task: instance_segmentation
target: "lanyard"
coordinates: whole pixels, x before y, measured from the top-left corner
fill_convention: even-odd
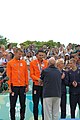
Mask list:
[[[37,59],[37,65],[41,75],[42,69],[43,71],[44,64],[42,61],[41,65]]]

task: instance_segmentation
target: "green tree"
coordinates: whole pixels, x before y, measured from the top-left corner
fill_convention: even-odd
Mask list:
[[[35,41],[37,40],[33,41],[28,40],[22,43],[25,47],[27,47],[32,44],[35,44],[36,47],[40,48],[44,45],[48,46],[53,47],[57,46],[58,47],[61,45],[60,42],[54,42],[53,40],[45,41]]]
[[[7,38],[0,35],[0,46],[2,44],[6,46],[8,42],[8,39]]]
[[[17,44],[19,43],[12,43],[12,47],[17,47]]]

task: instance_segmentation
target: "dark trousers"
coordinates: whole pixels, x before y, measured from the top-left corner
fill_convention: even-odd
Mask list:
[[[75,118],[75,112],[77,104],[78,102],[79,108],[80,110],[80,94],[70,94],[70,104],[71,114],[71,118]]]
[[[12,87],[12,93],[10,93],[10,112],[11,120],[15,120],[15,108],[18,96],[19,95],[20,109],[20,120],[24,120],[25,114],[25,99],[26,101],[25,87],[23,86],[21,87]]]
[[[62,94],[61,95],[61,118],[66,118],[66,93]]]
[[[38,111],[39,99],[41,99],[42,109],[42,120],[44,120],[43,113],[43,102],[42,93],[43,87],[42,86],[38,86],[33,84],[33,93],[32,91],[33,99],[33,108],[34,120],[38,120]]]

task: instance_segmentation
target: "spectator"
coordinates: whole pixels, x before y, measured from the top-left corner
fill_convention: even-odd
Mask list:
[[[78,56],[77,65],[80,70],[80,56]]]
[[[7,53],[12,52],[13,54],[12,44],[13,43],[10,43],[6,46],[9,48],[5,51],[9,52]]]
[[[4,45],[1,45],[1,50],[4,55],[6,53],[7,55],[7,50],[6,52],[5,47]]]
[[[3,55],[1,51],[0,52],[0,66],[4,65],[3,64],[3,60],[2,57]]]
[[[11,52],[9,52],[7,55],[7,59],[9,62],[12,58],[13,60],[14,54]]]
[[[67,63],[68,63],[70,59],[70,56],[67,52],[64,56],[64,64],[67,65]]]

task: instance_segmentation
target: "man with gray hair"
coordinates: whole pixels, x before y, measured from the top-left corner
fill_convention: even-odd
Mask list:
[[[58,120],[59,116],[59,108],[60,104],[61,90],[61,74],[59,70],[55,67],[55,58],[53,57],[51,57],[48,62],[49,62],[49,64],[48,68],[44,69],[41,74],[41,79],[43,83],[43,102],[44,116],[44,120]]]

